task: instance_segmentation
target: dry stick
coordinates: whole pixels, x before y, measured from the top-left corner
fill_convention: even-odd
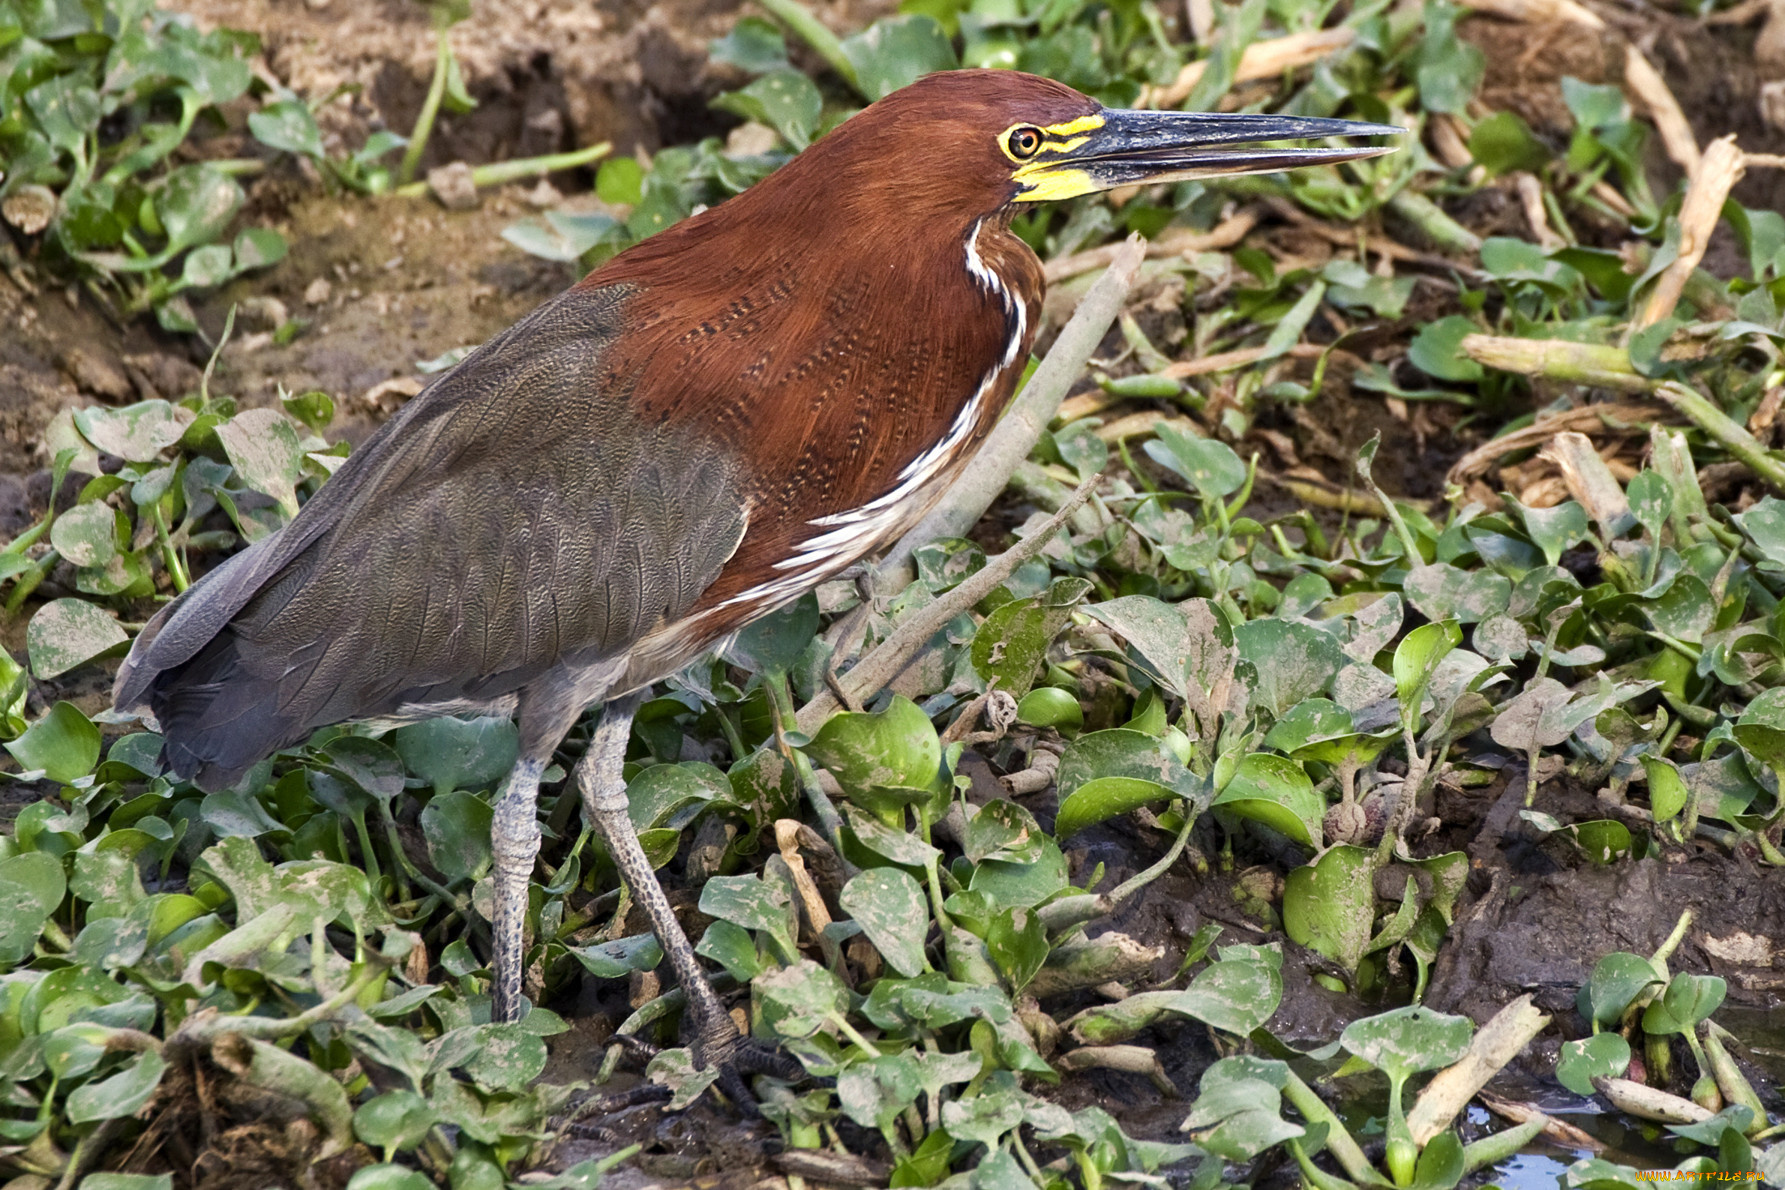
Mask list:
[[[1463,0],[1466,6],[1477,11],[1485,12],[1511,20],[1537,24],[1545,24],[1562,21],[1597,31],[1603,31],[1605,27],[1603,20],[1575,0]]]
[[[1038,553],[1069,520],[1073,511],[1087,499],[1102,475],[1087,478],[1052,517],[1027,537],[936,600],[910,613],[874,651],[838,679],[846,692],[864,703],[900,673],[919,649],[956,616],[973,607],[1031,557]],[[797,712],[796,722],[800,731],[812,735],[840,705],[834,693],[823,690]]]
[[[1246,47],[1236,67],[1233,82],[1240,83],[1277,77],[1284,71],[1311,64],[1328,55],[1348,48],[1355,41],[1356,31],[1348,26],[1290,34],[1276,39],[1254,42]],[[1206,70],[1207,61],[1199,60],[1185,66],[1173,82],[1162,88],[1144,87],[1136,108],[1175,109],[1188,98]]]
[[[1673,94],[1660,73],[1635,45],[1627,45],[1624,80],[1627,89],[1650,116],[1656,125],[1667,153],[1690,177],[1695,177],[1699,171],[1702,155],[1690,125]]]
[[[1233,247],[1252,230],[1259,218],[1258,211],[1248,208],[1236,212],[1205,233],[1182,231],[1164,235],[1148,244],[1146,255],[1150,260]],[[1044,267],[1045,279],[1052,284],[1110,265],[1125,248],[1125,243],[1112,243],[1048,261]]]
[[[881,590],[898,589],[909,584],[909,558],[916,549],[937,539],[965,536],[1005,487],[1017,464],[1026,459],[1118,314],[1137,275],[1146,249],[1146,241],[1132,235],[1104,274],[1090,288],[1043,361],[944,499],[895,545],[875,571],[875,586]]]
[[[1743,152],[1736,146],[1736,137],[1732,134],[1712,142],[1704,152],[1699,167],[1691,177],[1679,216],[1680,236],[1679,256],[1661,273],[1638,318],[1631,323],[1630,334],[1648,327],[1671,315],[1688,282],[1701,261],[1733,185],[1741,178],[1745,167]]]
[[[1528,993],[1505,1006],[1478,1032],[1461,1059],[1435,1076],[1420,1094],[1406,1121],[1416,1143],[1424,1145],[1446,1128],[1452,1120],[1497,1072],[1509,1063],[1552,1019],[1534,1006]]]

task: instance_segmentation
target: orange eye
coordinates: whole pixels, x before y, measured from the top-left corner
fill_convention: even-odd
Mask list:
[[[1012,130],[1007,137],[1007,145],[1010,155],[1020,160],[1025,160],[1034,156],[1041,146],[1043,138],[1041,130],[1032,126],[1022,126]]]

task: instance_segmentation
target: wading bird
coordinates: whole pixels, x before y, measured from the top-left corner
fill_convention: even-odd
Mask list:
[[[917,522],[966,465],[1013,395],[1037,328],[1045,277],[1034,253],[1008,227],[1023,208],[1113,188],[1348,161],[1391,151],[1377,144],[1281,149],[1268,141],[1395,135],[1399,128],[1331,119],[1112,110],[1055,81],[1002,70],[932,74],[861,111],[757,186],[626,251],[477,350],[400,410],[282,529],[219,566],[149,621],[117,676],[116,704],[155,721],[172,771],[210,790],[232,786],[257,761],[331,723],[476,712],[519,715],[520,757],[498,793],[494,817],[493,1019],[520,1015],[527,889],[541,837],[535,804],[540,778],[561,738],[588,706],[606,709],[576,776],[588,810],[689,997],[697,1059],[729,1069],[740,1041],[674,917],[629,823],[622,768],[633,713],[650,685],[899,536]]]

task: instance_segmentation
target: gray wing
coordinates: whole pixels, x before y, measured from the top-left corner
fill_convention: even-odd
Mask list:
[[[630,411],[622,383],[602,380],[604,355],[620,329],[627,291],[610,289],[562,294],[481,348],[414,400],[351,458],[288,526],[222,565],[155,617],[139,637],[117,678],[119,708],[153,711],[175,770],[214,786],[230,783],[257,760],[326,724],[395,712],[403,705],[461,700],[488,702],[518,691],[569,659],[581,663],[623,655],[642,635],[687,613],[736,548],[746,526],[735,459],[719,445],[688,432],[643,425]]]

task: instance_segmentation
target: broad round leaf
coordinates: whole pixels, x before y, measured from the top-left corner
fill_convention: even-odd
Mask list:
[[[65,784],[91,773],[98,762],[101,745],[100,731],[77,707],[67,702],[58,702],[44,717],[33,724],[19,738],[5,743],[5,748],[25,770],[43,770],[50,779]]]
[[[897,868],[874,868],[859,872],[844,888],[839,897],[840,906],[862,929],[893,970],[906,977],[913,977],[928,969],[922,946],[930,924],[928,905],[921,888],[911,876]]]

